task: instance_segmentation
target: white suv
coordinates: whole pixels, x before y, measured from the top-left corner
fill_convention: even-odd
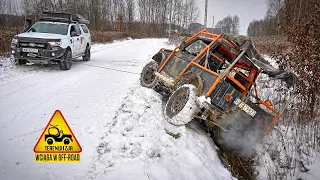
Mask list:
[[[44,13],[44,16],[36,23],[25,32],[14,36],[11,43],[11,52],[18,64],[32,63],[37,64],[44,64],[59,63],[60,69],[63,70],[70,70],[72,65],[72,60],[82,56],[84,61],[90,61],[91,36],[86,24],[90,23],[80,15],[76,15],[61,13]]]

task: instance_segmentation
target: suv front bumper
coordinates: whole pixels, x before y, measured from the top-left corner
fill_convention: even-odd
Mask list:
[[[26,48],[17,47],[13,48],[11,46],[11,53],[13,56],[15,60],[25,60],[31,63],[40,64],[49,64],[57,60],[60,60],[63,56],[66,50],[66,49],[59,47],[53,47],[49,49],[32,48],[28,48],[27,49],[36,49],[37,52],[25,52],[26,50]]]

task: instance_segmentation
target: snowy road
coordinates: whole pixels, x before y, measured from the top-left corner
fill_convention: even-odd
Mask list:
[[[10,69],[2,68],[0,76],[0,143],[0,179],[30,179],[34,180],[47,179],[78,179],[99,178],[104,179],[104,173],[94,172],[97,158],[96,147],[109,137],[104,133],[113,128],[106,126],[113,121],[117,123],[115,116],[123,102],[123,98],[127,96],[136,88],[142,92],[146,92],[138,86],[139,74],[142,68],[161,47],[167,46],[164,39],[144,39],[140,40],[130,40],[104,45],[95,45],[92,50],[92,61],[75,63],[70,71],[60,71],[58,66],[41,67],[37,66],[27,66]],[[33,148],[38,139],[53,113],[56,109],[60,109],[82,147],[81,162],[72,164],[46,164],[36,163],[32,160],[34,155]],[[210,147],[203,146],[206,152],[206,156],[191,156],[196,159],[210,156],[214,163],[219,162],[211,144]],[[219,163],[217,166],[220,174],[216,179],[224,179],[231,176]],[[204,163],[209,168],[200,179],[212,179],[211,175],[218,172],[209,170],[211,163]],[[119,179],[119,170],[112,174],[109,179]],[[211,140],[207,138],[201,143],[210,144]],[[190,144],[178,145],[179,148],[187,148]],[[168,165],[166,160],[158,165]],[[182,175],[181,179],[188,177],[188,173]],[[155,102],[161,106],[161,102],[158,98]],[[199,179],[198,176],[189,176],[193,179]],[[157,175],[153,174],[152,179],[157,179]],[[127,164],[124,169],[131,167]],[[125,178],[135,179],[130,176]],[[115,134],[112,138],[118,138]],[[122,156],[114,156],[119,159]],[[143,178],[151,178],[147,175]],[[196,162],[200,160],[187,161]],[[185,165],[180,168],[187,168]],[[204,136],[201,132],[199,136]],[[198,168],[196,171],[202,170]]]

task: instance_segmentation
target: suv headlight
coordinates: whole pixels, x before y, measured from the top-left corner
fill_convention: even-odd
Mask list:
[[[11,42],[11,48],[14,48],[12,49],[16,48],[16,47],[18,43],[18,39],[13,38]]]
[[[13,44],[18,44],[18,39],[13,38],[11,42]]]
[[[49,45],[54,46],[60,46],[61,45],[61,41],[51,41],[53,42],[48,42]]]

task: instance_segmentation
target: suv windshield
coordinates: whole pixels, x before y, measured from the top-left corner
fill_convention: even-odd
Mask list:
[[[56,34],[67,35],[68,31],[68,25],[66,24],[59,24],[43,23],[38,23],[33,26],[33,28],[32,26],[28,32],[32,32],[45,33]]]
[[[207,44],[205,43],[201,40],[198,40],[196,41],[184,49],[189,53],[196,56],[197,55],[205,48],[206,48]]]

